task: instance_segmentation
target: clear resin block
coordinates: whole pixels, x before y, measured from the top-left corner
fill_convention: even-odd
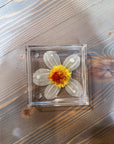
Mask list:
[[[27,49],[27,60],[28,82],[28,106],[31,107],[35,107],[42,106],[40,107],[59,106],[68,106],[85,105],[89,105],[88,86],[88,78],[86,61],[87,59],[87,45],[69,45],[67,46],[28,46]]]

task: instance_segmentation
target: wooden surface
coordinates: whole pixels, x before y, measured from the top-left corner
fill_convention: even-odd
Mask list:
[[[114,139],[113,130],[113,123],[114,119],[113,108],[114,103],[113,99],[114,93],[114,52],[113,43],[114,39],[113,36],[114,31],[113,27],[114,19],[114,1],[112,0],[24,0],[19,0],[11,1],[7,4],[8,0],[0,0],[0,144],[89,144],[112,144]],[[82,106],[80,107],[69,107],[62,111],[39,111],[33,108],[27,108],[27,79],[26,68],[25,45],[53,45],[82,44],[87,42],[88,46],[88,60],[89,70],[88,70],[90,79],[89,83],[89,87],[91,91],[90,96],[90,100],[92,103],[92,108]]]

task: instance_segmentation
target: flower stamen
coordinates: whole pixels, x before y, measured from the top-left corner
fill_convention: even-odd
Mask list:
[[[66,86],[64,85],[68,84],[71,77],[71,71],[70,73],[69,68],[66,68],[66,67],[62,65],[57,65],[59,66],[54,66],[51,70],[49,74],[49,78],[51,82],[55,84],[56,86],[61,87],[59,88]]]

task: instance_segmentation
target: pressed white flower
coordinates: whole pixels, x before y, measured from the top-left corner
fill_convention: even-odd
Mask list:
[[[55,51],[48,51],[44,53],[43,59],[46,65],[49,69],[47,69],[41,68],[36,71],[33,75],[33,81],[36,85],[40,86],[44,86],[48,85],[45,90],[44,93],[45,98],[48,99],[52,99],[56,98],[62,87],[65,87],[65,89],[69,95],[76,97],[80,97],[82,94],[82,87],[80,83],[76,80],[71,78],[72,72],[73,71],[78,67],[79,67],[80,63],[80,58],[77,54],[73,54],[69,56],[64,60],[63,64],[61,64],[60,59],[58,55]]]

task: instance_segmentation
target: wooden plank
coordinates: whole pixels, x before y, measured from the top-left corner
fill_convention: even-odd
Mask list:
[[[45,1],[43,1],[36,3],[36,1],[31,4],[32,3],[30,3],[27,8],[26,5],[28,4],[23,3],[19,5],[23,5],[26,7],[22,9],[21,10],[19,9],[16,13],[14,12],[13,14],[9,14],[9,16],[4,16],[9,18],[5,25],[3,23],[5,19],[2,15],[1,22],[3,24],[1,27],[1,37],[0,39],[1,43],[2,51],[0,52],[1,56],[8,52],[9,50],[7,49],[13,49],[19,46],[20,42],[23,43],[32,39],[30,38],[34,39],[35,37],[57,25],[75,15],[75,20],[77,20],[82,26],[80,29],[76,26],[76,30],[84,30],[83,25],[87,25],[85,29],[91,28],[92,30],[87,30],[89,36],[89,34],[93,31],[95,25],[101,23],[105,26],[103,27],[108,28],[108,23],[109,21],[112,26],[112,21],[110,17],[109,17],[107,16],[112,14],[113,8],[114,7],[110,7],[110,9],[106,14],[108,15],[104,17],[103,16],[104,13],[103,8],[106,4],[107,6],[107,2],[102,3],[102,1],[93,1],[93,3],[89,4],[89,0],[85,6],[85,3],[77,3],[70,1],[63,1],[62,3],[53,1],[46,2],[45,7],[42,7],[43,3],[45,3]],[[97,4],[101,7],[98,13],[97,8]],[[94,7],[94,11],[97,11],[97,13],[95,13],[95,15],[90,11],[93,11],[93,7]],[[89,14],[90,13],[94,15],[88,16],[88,12],[84,12],[88,10]],[[14,4],[13,7],[17,7],[17,3],[11,3]],[[94,22],[92,23],[93,25],[92,26],[88,23],[89,21]],[[99,32],[100,32],[101,27],[97,27]],[[99,20],[102,15],[102,22]],[[80,37],[84,37],[83,33]],[[109,29],[105,32],[108,33]],[[96,18],[98,19],[96,24]],[[44,9],[46,10],[42,10],[42,8]],[[4,11],[0,14],[4,13]],[[112,28],[109,30],[112,30],[113,26]],[[41,42],[39,43],[43,43],[45,42]],[[15,10],[16,9],[12,10],[15,11]],[[79,6],[81,5],[82,7]],[[74,9],[75,6],[75,11]],[[6,14],[7,10],[5,13]],[[101,14],[100,16],[99,13]],[[4,32],[5,29],[5,34]]]
[[[112,133],[113,127],[112,123],[114,114],[112,108],[113,102],[114,86],[113,82],[114,78],[113,73],[114,69],[113,65],[114,61],[113,36],[114,31],[113,28],[113,1],[99,0],[80,0],[82,1],[68,0],[30,0],[26,1],[20,2],[13,1],[0,9],[0,85],[0,116],[1,124],[0,141],[2,144],[17,143],[39,143],[46,144],[44,143],[58,144],[67,143],[71,144],[80,143],[89,143],[93,144],[100,143],[112,144]],[[25,45],[52,45],[75,44],[86,43],[88,44],[88,58],[90,83],[91,94],[90,98],[93,104],[93,108],[80,106],[81,107],[70,107],[62,111],[47,111],[41,112],[33,108],[27,108],[27,79],[26,66]],[[8,2],[6,1],[0,1],[0,6]]]

